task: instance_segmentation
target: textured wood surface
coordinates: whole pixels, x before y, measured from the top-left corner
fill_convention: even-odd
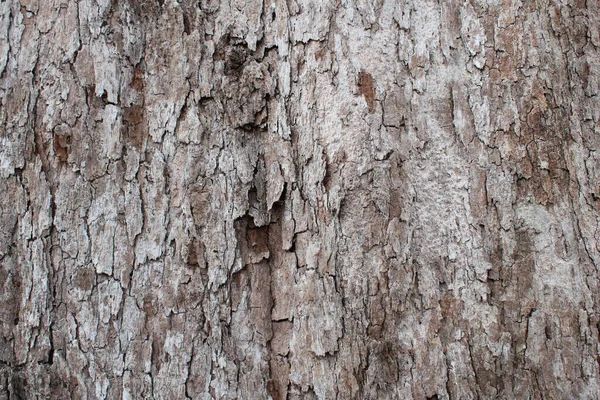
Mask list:
[[[545,399],[600,399],[600,102],[600,13],[597,0],[277,0],[270,2],[235,0],[0,0],[0,399]]]

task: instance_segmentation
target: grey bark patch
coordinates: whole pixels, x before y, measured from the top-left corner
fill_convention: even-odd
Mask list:
[[[541,13],[534,2],[396,2],[278,1],[271,3],[231,1],[82,1],[68,3],[0,1],[0,304],[0,398],[80,398],[319,399],[594,398],[600,389],[598,354],[600,146],[598,133],[599,13],[594,2],[558,0]]]

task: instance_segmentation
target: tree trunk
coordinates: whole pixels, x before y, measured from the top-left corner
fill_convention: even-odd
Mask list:
[[[232,0],[0,0],[0,399],[185,399],[597,399],[600,395],[600,106],[600,13],[597,0],[277,0],[273,2]]]

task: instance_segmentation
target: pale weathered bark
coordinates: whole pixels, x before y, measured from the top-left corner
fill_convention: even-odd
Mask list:
[[[597,0],[276,0],[272,2],[236,0],[0,0],[0,399],[38,398],[281,399],[592,399],[600,397],[600,276],[600,87],[600,16]]]

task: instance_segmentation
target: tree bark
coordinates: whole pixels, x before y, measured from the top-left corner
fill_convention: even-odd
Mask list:
[[[600,14],[597,0],[294,0],[254,1],[232,0],[0,0],[0,399],[142,399],[596,399],[600,397],[600,106]]]

